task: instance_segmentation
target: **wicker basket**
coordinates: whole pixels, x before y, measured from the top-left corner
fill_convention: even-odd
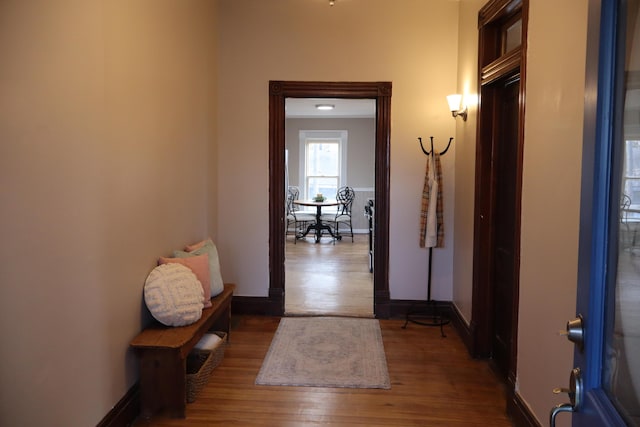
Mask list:
[[[208,382],[213,369],[219,365],[223,358],[226,345],[226,333],[217,331],[213,332],[221,338],[221,339],[213,349],[209,350],[194,350],[187,356],[186,377],[186,400],[190,403],[195,401],[197,396],[200,391]]]

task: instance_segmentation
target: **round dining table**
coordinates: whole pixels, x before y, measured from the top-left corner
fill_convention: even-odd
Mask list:
[[[319,243],[324,229],[335,239],[340,240],[342,236],[334,234],[334,232],[329,224],[323,222],[321,218],[323,207],[340,205],[340,202],[333,200],[327,200],[320,202],[309,200],[294,200],[293,203],[300,206],[316,207],[316,219],[315,223],[309,225],[305,231],[297,236],[297,238],[305,237],[311,230],[315,230],[315,243]]]

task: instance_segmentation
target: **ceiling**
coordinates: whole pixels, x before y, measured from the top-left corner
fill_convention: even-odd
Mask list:
[[[346,99],[324,98],[286,98],[285,113],[287,118],[312,118],[327,117],[350,118],[376,118],[376,105],[374,99]],[[325,111],[316,109],[316,104],[331,104],[335,106],[334,110]]]

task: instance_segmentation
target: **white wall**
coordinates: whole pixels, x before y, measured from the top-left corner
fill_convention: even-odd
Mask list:
[[[274,0],[236,0],[220,2],[219,112],[219,214],[220,234],[218,241],[224,278],[237,283],[237,294],[248,296],[267,296],[269,286],[268,219],[268,80],[340,81],[391,81],[393,85],[391,112],[391,129],[390,293],[394,299],[426,299],[427,251],[418,247],[420,199],[426,159],[418,148],[417,137],[435,136],[437,149],[442,150],[456,128],[444,98],[456,88],[458,2],[446,0],[433,1],[409,0],[391,2],[387,0],[343,1],[331,7],[324,1]],[[443,160],[445,195],[445,248],[434,250],[433,298],[450,300],[452,296],[452,234],[455,148]]]
[[[487,0],[462,0],[460,4],[459,23],[458,70],[457,93],[463,94],[468,111],[468,121],[456,118],[455,161],[455,180],[456,184],[454,222],[453,287],[453,302],[468,324],[471,320],[474,235],[474,215],[476,143],[478,80],[478,12]]]
[[[208,234],[207,223],[216,221],[206,214],[215,203],[208,200],[208,170],[215,157],[212,121],[214,114],[214,88],[215,4],[207,0],[105,0],[89,2],[82,0],[0,1],[0,170],[1,192],[0,217],[0,337],[0,426],[89,426],[97,424],[137,380],[137,364],[128,344],[148,319],[141,294],[146,277],[160,256]]]
[[[347,172],[345,185],[353,187],[362,187],[373,188],[375,184],[375,137],[376,121],[372,118],[292,118],[286,119],[285,134],[285,145],[289,152],[289,166],[290,182],[302,189],[304,185],[300,180],[301,164],[304,160],[304,152],[300,150],[300,132],[310,130],[326,130],[347,131],[347,151],[346,155],[347,167]]]
[[[566,396],[555,396],[550,391],[555,387],[566,387],[572,365],[574,346],[557,334],[575,314],[579,225],[579,212],[585,84],[587,0],[575,0],[560,2],[552,0],[530,1],[529,40],[527,62],[527,87],[522,204],[520,297],[518,355],[518,390],[539,419],[545,423],[551,406],[566,401]],[[559,425],[569,425],[570,417],[559,417]],[[566,31],[569,22],[572,31]]]

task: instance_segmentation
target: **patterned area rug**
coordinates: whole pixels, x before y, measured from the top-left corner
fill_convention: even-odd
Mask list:
[[[259,385],[370,388],[390,389],[390,383],[379,323],[377,319],[322,317],[290,317],[282,318],[255,382]]]

